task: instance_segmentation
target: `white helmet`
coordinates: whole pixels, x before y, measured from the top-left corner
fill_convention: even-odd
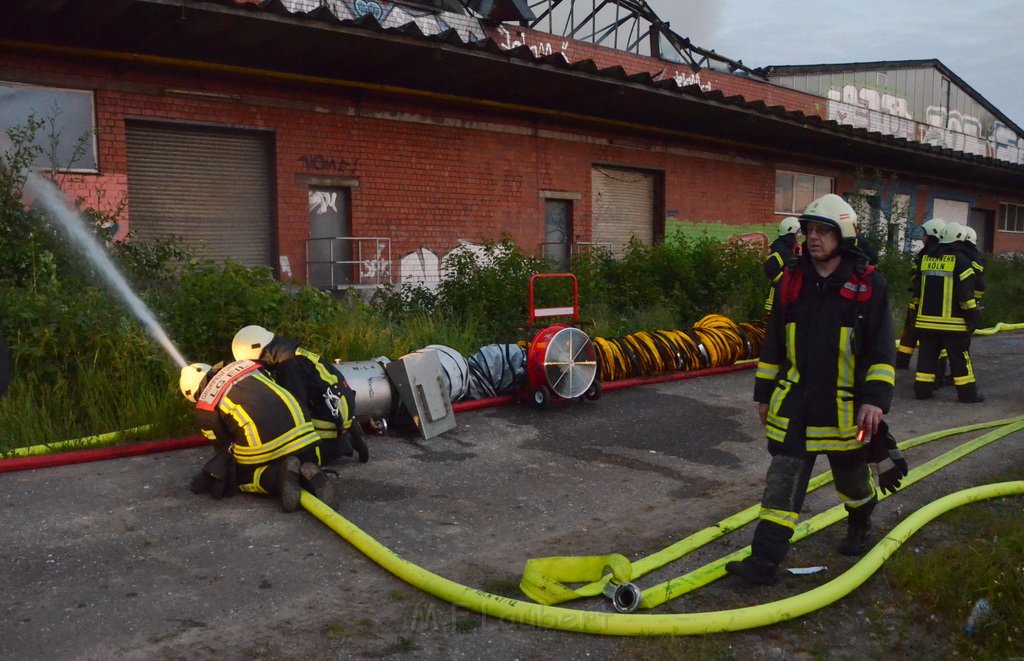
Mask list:
[[[274,334],[259,325],[249,325],[238,331],[232,341],[232,353],[235,360],[259,360],[263,350],[274,338]]]
[[[926,221],[922,224],[922,229],[924,232],[925,236],[931,236],[937,238],[941,238],[941,234],[942,228],[946,225],[946,221],[940,218],[933,218]]]
[[[195,402],[197,396],[205,386],[210,372],[212,369],[211,365],[203,363],[193,363],[181,369],[179,381],[179,386],[184,397],[191,402]]]
[[[965,227],[966,237],[966,241],[976,246],[977,244],[977,233],[972,226]]]
[[[790,216],[785,218],[779,223],[778,230],[779,237],[791,234],[796,234],[800,229],[800,223],[797,217]]]
[[[940,243],[945,244],[949,244],[958,241],[964,240],[966,236],[966,231],[963,225],[955,222],[949,222],[943,227],[940,240]]]
[[[830,193],[816,199],[809,204],[798,220],[806,233],[805,223],[812,222],[817,222],[830,225],[838,231],[842,240],[847,243],[855,243],[857,236],[857,215],[851,206],[838,195]]]

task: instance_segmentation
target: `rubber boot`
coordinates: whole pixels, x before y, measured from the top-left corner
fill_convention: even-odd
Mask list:
[[[837,549],[839,553],[843,555],[859,557],[865,553],[872,547],[871,538],[872,527],[870,518],[856,517],[851,514],[848,518],[848,525],[847,536],[840,544]]]
[[[726,564],[725,568],[728,573],[735,575],[747,582],[753,584],[766,586],[775,584],[779,581],[778,565],[774,562],[752,555],[740,561],[732,561]]]
[[[920,400],[931,399],[934,395],[934,384],[919,381],[915,381],[914,386],[914,394],[916,399]]]
[[[902,370],[909,369],[910,364],[911,354],[898,351],[895,358],[894,365],[895,369]]]
[[[293,512],[298,509],[301,495],[300,476],[300,467],[301,463],[297,457],[290,456],[278,461],[277,472],[278,470],[277,481],[280,501],[283,512]]]
[[[353,421],[350,431],[352,445],[356,452],[361,463],[366,463],[369,458],[369,450],[365,440],[362,428],[358,421]]]
[[[341,504],[341,493],[334,481],[329,477],[314,463],[306,462],[301,465],[300,473],[307,486],[319,500],[332,509],[337,510]]]
[[[957,393],[958,401],[962,403],[979,403],[985,401],[985,397],[978,392],[976,383],[971,383],[966,385],[957,387]]]

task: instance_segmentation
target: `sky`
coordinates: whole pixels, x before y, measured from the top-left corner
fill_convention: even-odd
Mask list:
[[[750,0],[647,0],[648,5],[680,35],[689,38],[693,44],[754,68],[775,65],[827,64],[892,60],[937,59],[1019,126],[1024,126],[1024,3],[1018,0]]]

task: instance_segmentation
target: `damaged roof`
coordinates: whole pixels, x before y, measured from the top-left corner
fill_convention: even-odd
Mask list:
[[[235,73],[266,71],[301,75],[312,81],[344,81],[387,92],[423,92],[571,122],[597,122],[619,130],[712,144],[739,153],[759,153],[767,157],[799,158],[828,165],[849,165],[996,188],[1024,188],[1024,166],[877,133],[717,91],[704,92],[695,85],[679,88],[672,79],[658,80],[648,73],[629,75],[619,66],[601,69],[591,60],[570,63],[559,53],[537,56],[526,46],[505,50],[489,38],[465,38],[454,28],[426,35],[415,22],[384,28],[371,12],[355,20],[340,20],[325,4],[307,12],[293,12],[280,0],[21,0],[0,5],[0,45],[25,48],[73,48],[68,57],[125,53],[171,58],[182,65],[199,62],[235,67]]]

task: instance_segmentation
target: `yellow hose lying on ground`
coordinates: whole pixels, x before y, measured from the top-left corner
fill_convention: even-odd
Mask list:
[[[155,426],[153,423],[119,431],[73,439],[12,449],[3,454],[7,456],[21,457],[47,455],[60,451],[78,450],[109,445],[128,435],[147,431]]]
[[[982,329],[976,329],[973,334],[986,336],[995,334],[995,333],[1003,331],[1024,330],[1024,323],[1011,323],[997,322],[993,327]]]
[[[601,595],[613,575],[606,572],[604,576],[587,573],[584,567],[571,567],[578,558],[568,557],[529,559],[523,571],[521,588],[531,599],[549,605],[577,598]],[[704,545],[755,520],[760,512],[760,504],[755,504],[689,536],[657,552],[633,562],[627,567],[618,566],[614,582],[621,583],[634,580],[678,559]],[[994,427],[1002,429],[969,442],[913,470],[903,481],[904,488],[957,459],[1024,426],[1024,416],[973,424],[930,433],[901,442],[898,447],[904,450],[946,437]],[[722,562],[716,562],[682,577],[645,589],[639,607],[652,608],[722,576]],[[794,534],[793,543],[844,517],[846,511],[839,505],[801,523]],[[811,478],[807,491],[811,492],[832,482],[831,470]],[[749,546],[732,554],[724,560],[741,559],[749,553]],[[569,588],[565,582],[588,583],[578,588]],[[603,558],[623,557],[617,554],[612,554]],[[626,575],[632,577],[624,580],[618,577]],[[559,580],[554,574],[567,577]]]
[[[850,569],[831,581],[807,592],[774,602],[730,610],[699,613],[667,614],[628,614],[588,611],[536,604],[493,594],[459,584],[415,565],[397,555],[306,491],[302,491],[301,504],[312,514],[371,559],[402,580],[443,600],[486,615],[514,622],[566,631],[620,636],[661,635],[695,635],[749,629],[795,618],[831,604],[859,587],[915,532],[925,524],[951,509],[984,499],[1024,494],[1024,480],[975,487],[946,496],[920,509],[897,526]]]

